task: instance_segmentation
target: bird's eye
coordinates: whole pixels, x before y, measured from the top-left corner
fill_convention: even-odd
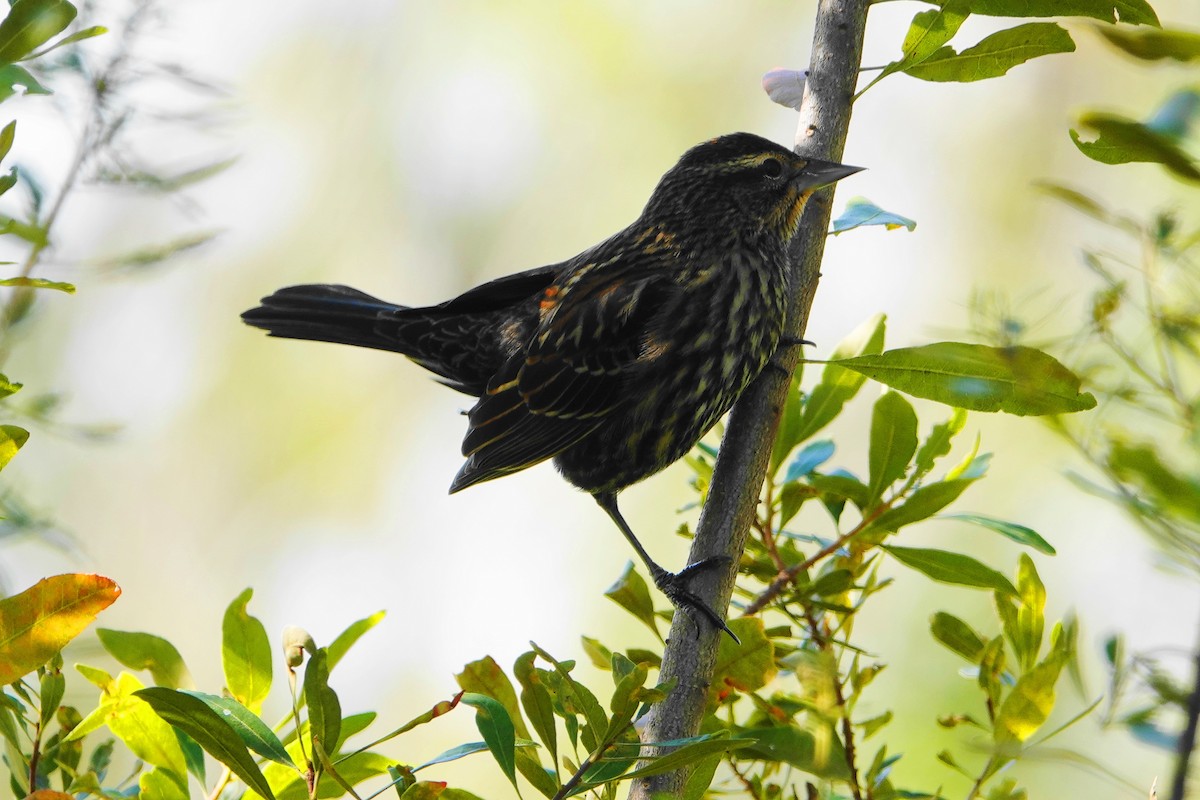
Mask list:
[[[761,165],[762,173],[767,177],[773,179],[781,177],[784,171],[784,166],[778,159],[772,158],[768,158],[763,161]]]

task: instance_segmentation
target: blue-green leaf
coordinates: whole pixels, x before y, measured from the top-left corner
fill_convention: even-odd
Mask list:
[[[884,226],[888,231],[903,228],[912,231],[917,226],[915,221],[891,212],[886,211],[865,198],[856,197],[849,200],[843,213],[832,223],[831,234],[836,235],[862,226]]]

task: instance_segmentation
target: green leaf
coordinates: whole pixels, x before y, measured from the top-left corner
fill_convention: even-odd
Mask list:
[[[367,632],[373,628],[386,617],[386,611],[381,610],[365,618],[357,620],[340,633],[327,648],[328,658],[328,668],[331,672],[354,644]]]
[[[227,689],[238,701],[254,712],[260,711],[263,699],[269,694],[272,678],[272,664],[271,647],[265,628],[258,619],[248,614],[247,605],[253,594],[253,589],[247,588],[235,598],[225,611],[222,626],[222,663]]]
[[[648,586],[632,562],[628,562],[623,572],[618,578],[605,592],[605,596],[612,600],[649,628],[661,640],[661,634],[657,626],[657,619]]]
[[[888,230],[904,228],[910,231],[915,230],[916,222],[910,219],[885,210],[863,197],[855,197],[848,201],[844,211],[832,224],[830,235],[837,235],[856,228],[867,226],[883,226]]]
[[[214,239],[221,232],[217,230],[203,230],[189,233],[169,240],[140,247],[134,250],[98,259],[93,262],[95,266],[111,269],[144,270],[159,264],[179,254],[202,247]]]
[[[840,512],[834,514],[833,507],[843,503],[847,499],[860,509],[865,509],[868,505],[868,488],[853,476],[843,471],[839,470],[826,475],[814,473],[808,477],[807,482],[819,492],[822,500],[836,520]]]
[[[59,668],[46,670],[40,677],[39,686],[40,724],[43,731],[50,724],[59,708],[65,692],[65,679]],[[62,659],[56,659],[57,664]]]
[[[1104,25],[1095,25],[1092,29],[1105,38],[1108,42],[1126,53],[1139,59],[1151,61],[1169,59],[1181,62],[1200,61],[1200,33],[1178,29],[1143,28],[1139,29]]]
[[[766,636],[763,621],[755,616],[728,620],[728,625],[741,641],[736,643],[728,637],[721,637],[709,691],[710,705],[724,700],[733,692],[752,692],[765,686],[773,679],[777,672],[772,641]]]
[[[138,786],[140,790],[137,800],[189,800],[185,780],[170,770],[162,768],[155,768],[141,773],[138,779]],[[42,800],[40,791],[38,795],[34,795],[35,800]],[[65,799],[72,795],[64,795]],[[43,800],[52,800],[51,797]]]
[[[9,425],[0,425],[0,471],[4,468],[15,456],[29,438],[29,432],[17,426]]]
[[[828,728],[818,732],[824,740],[818,745],[818,733],[792,725],[736,729],[737,738],[749,738],[753,742],[741,753],[746,757],[773,763],[783,763],[820,777],[831,780],[848,780],[850,776],[846,764],[845,753],[838,738]]]
[[[937,581],[952,584],[996,590],[1014,596],[1018,594],[1016,588],[1002,574],[963,554],[934,549],[882,545],[884,549],[901,563],[920,572]]]
[[[68,283],[52,281],[42,279],[25,277],[13,277],[15,278],[0,279],[0,286],[10,286],[37,289],[50,289],[64,292],[68,294],[73,294],[76,290],[75,286]]]
[[[101,644],[109,654],[125,667],[136,670],[149,670],[156,685],[176,689],[189,689],[195,686],[193,679],[178,650],[167,639],[146,633],[128,632],[99,628],[96,632]]]
[[[804,407],[796,435],[796,442],[803,442],[829,423],[839,415],[843,407],[858,391],[865,381],[862,376],[839,366],[836,362],[856,356],[868,356],[882,352],[886,328],[886,316],[876,315],[861,325],[835,348],[830,360],[824,368],[820,382],[814,388]]]
[[[5,375],[0,374],[0,399],[7,397],[19,391],[23,386],[23,384],[11,382]]]
[[[1055,23],[1027,23],[989,35],[974,46],[958,52],[948,45],[941,48],[918,64],[903,68],[903,72],[919,79],[940,82],[969,82],[1002,76],[1012,68],[1036,57],[1074,51],[1075,45],[1069,33]]]
[[[1158,27],[1159,21],[1154,11],[1146,0],[968,0],[968,7],[972,13],[988,16],[1021,17],[1039,17],[1078,16],[1098,19],[1111,23],[1119,21],[1128,24],[1146,24]]]
[[[136,696],[136,692],[144,688],[133,674],[124,672],[102,690],[99,706],[76,726],[65,740],[75,741],[105,725],[138,758],[150,764],[168,769],[181,777],[187,774],[187,762],[175,730],[145,702]]]
[[[1072,129],[1070,135],[1077,148],[1087,157],[1105,164],[1122,164],[1136,162],[1158,163],[1179,177],[1192,182],[1200,182],[1200,172],[1194,160],[1169,137],[1152,129],[1144,124],[1119,115],[1096,112],[1086,112],[1079,116],[1079,125],[1095,132],[1098,137],[1093,141],[1084,141],[1076,130]]]
[[[77,11],[74,6],[64,0],[17,0],[12,5],[7,16],[0,23],[0,62],[10,63],[20,60],[54,36],[63,31],[75,18]]]
[[[570,733],[570,718],[576,715],[582,715],[587,724],[582,733],[581,738],[585,746],[590,750],[598,746],[598,739],[608,727],[608,718],[595,696],[588,688],[571,677],[570,672],[573,662],[560,662],[535,643],[530,642],[532,649],[544,660],[554,665],[555,671],[547,676],[556,676],[558,680],[552,687],[552,694],[556,696],[568,718],[568,729]]]
[[[1045,181],[1035,181],[1034,186],[1043,193],[1060,201],[1077,211],[1102,222],[1111,223],[1114,218],[1107,208],[1094,198],[1079,191],[1063,185]]]
[[[947,480],[925,485],[913,492],[903,504],[894,507],[883,513],[870,524],[871,528],[895,532],[903,526],[929,518],[958,498],[966,488],[974,482],[975,478],[960,478],[962,479]]]
[[[886,65],[862,92],[889,75],[922,63],[949,42],[957,32],[969,14],[967,3],[962,0],[947,0],[939,8],[920,12],[915,15],[903,41],[901,58]]]
[[[995,721],[994,734],[997,744],[1003,744],[1025,741],[1045,723],[1055,703],[1055,686],[1066,660],[1062,651],[1053,652],[1047,659],[1022,675],[1001,705]]]
[[[870,474],[868,506],[879,500],[885,490],[904,475],[917,447],[917,417],[910,403],[896,392],[886,392],[875,404],[871,423],[869,456]]]
[[[979,671],[977,677],[977,682],[987,695],[992,707],[998,706],[1002,688],[1001,679],[1005,672],[1006,653],[1003,644],[1003,636],[998,636],[988,641],[979,657]]]
[[[235,699],[192,691],[187,694],[200,700],[224,720],[227,725],[239,736],[249,749],[268,759],[287,766],[296,766],[282,743],[271,729],[257,716]]]
[[[514,665],[514,674],[522,688],[520,700],[526,714],[541,743],[547,748],[550,764],[558,764],[557,733],[552,699],[537,670],[534,666],[536,654],[530,650],[518,657]]]
[[[612,651],[596,639],[585,636],[581,636],[581,643],[584,650],[594,666],[599,669],[607,671],[611,669]]]
[[[924,346],[891,350],[880,354],[830,360],[830,364],[852,370],[908,394],[964,409],[989,412],[1000,411],[1018,415],[1046,415],[1088,410],[1097,404],[1092,394],[1079,392],[1080,379],[1053,357],[1036,349],[1020,346],[1000,348],[954,342],[941,342]]]
[[[464,666],[463,671],[455,676],[457,683],[465,692],[485,695],[499,701],[504,707],[517,735],[523,738],[530,738],[528,730],[520,714],[517,696],[511,682],[491,656],[487,656]]]
[[[0,160],[6,157],[11,149],[15,136],[16,121],[14,120],[6,125],[0,132]]]
[[[605,742],[615,741],[628,730],[634,716],[642,700],[642,692],[648,673],[648,665],[640,664],[633,667],[633,671],[617,681],[609,706],[612,713],[607,729],[602,738]]]
[[[926,476],[932,469],[936,460],[950,452],[953,438],[964,428],[968,412],[959,408],[955,408],[950,419],[943,423],[936,425],[931,431],[929,436],[922,444],[915,457],[915,471],[918,476]]]
[[[682,793],[681,800],[702,800],[712,783],[717,769],[723,761],[723,754],[715,753],[696,761],[688,775],[687,780]]]
[[[685,745],[669,753],[655,758],[646,766],[623,775],[621,780],[649,777],[675,771],[693,764],[714,753],[723,753],[745,747],[753,743],[751,739],[737,738],[715,738]]]
[[[309,660],[305,667],[304,682],[304,691],[308,702],[309,718],[309,730],[311,739],[319,742],[327,753],[336,752],[340,740],[341,722],[341,707],[336,693],[329,687],[328,680],[327,651],[321,647]]]
[[[64,46],[102,35],[108,32],[108,29],[102,26],[93,26],[88,28],[80,30],[56,42],[52,45],[32,55],[31,58],[39,58],[52,51]]]
[[[973,664],[978,663],[981,654],[985,645],[983,638],[968,624],[960,619],[946,612],[935,612],[931,620],[931,631],[935,639]]]
[[[110,579],[98,575],[66,574],[44,579],[19,594],[0,600],[0,685],[7,685],[45,664],[69,642],[90,625],[97,615],[115,601],[120,594],[120,588]]]
[[[468,692],[462,696],[462,702],[476,708],[476,725],[493,756],[512,785],[516,788],[516,736],[512,719],[503,704],[493,698],[480,694]]]
[[[963,521],[986,528],[1000,534],[1013,541],[1031,548],[1048,555],[1056,555],[1056,549],[1036,532],[1024,526],[977,514],[957,513],[957,514],[942,515],[941,519],[950,519]]]
[[[135,695],[149,704],[160,717],[189,735],[208,753],[228,768],[251,789],[267,800],[274,800],[275,795],[245,745],[235,731],[215,712],[201,700],[188,694],[167,688],[156,687],[139,690]]]
[[[1036,664],[1041,646],[1044,628],[1044,611],[1046,600],[1045,588],[1031,559],[1026,554],[1022,553],[1019,561],[1017,587],[1021,603],[1017,613],[1016,638],[1012,643],[1018,662],[1024,670],[1028,670]]]
[[[194,740],[181,730],[173,729],[185,760],[187,771],[196,777],[203,786],[207,783],[206,777],[204,752]]]
[[[1115,439],[1111,444],[1108,459],[1109,468],[1121,481],[1138,489],[1144,501],[1152,502],[1155,507],[1166,513],[1183,517],[1194,523],[1200,523],[1200,481],[1190,476],[1180,476],[1159,458],[1159,446],[1147,443],[1130,444]]]
[[[23,87],[25,95],[49,95],[53,93],[38,81],[35,77],[24,68],[15,64],[2,64],[0,68],[0,103],[16,94],[16,87]]]

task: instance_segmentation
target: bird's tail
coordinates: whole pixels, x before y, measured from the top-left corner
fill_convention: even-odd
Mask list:
[[[404,339],[396,336],[396,326],[385,324],[389,316],[405,309],[349,287],[338,285],[319,284],[286,287],[263,299],[260,306],[243,313],[242,318],[247,324],[266,330],[271,336],[346,344],[391,351],[412,355],[412,349]]]

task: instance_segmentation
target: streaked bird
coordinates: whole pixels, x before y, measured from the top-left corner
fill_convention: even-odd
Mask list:
[[[765,138],[734,132],[689,149],[661,179],[640,216],[627,228],[568,260],[494,280],[436,306],[413,308],[392,304],[346,286],[321,284],[284,287],[241,316],[245,322],[278,337],[324,341],[398,352],[435,374],[447,385],[479,399],[471,409],[462,451],[467,460],[451,484],[451,493],[552,459],[565,479],[593,496],[636,550],[658,588],[678,607],[693,609],[733,637],[722,616],[688,589],[693,575],[722,561],[707,558],[675,574],[659,566],[641,545],[618,509],[617,493],[678,461],[724,415],[782,345],[789,292],[787,249],[811,192],[860,170],[856,167],[801,157]]]

